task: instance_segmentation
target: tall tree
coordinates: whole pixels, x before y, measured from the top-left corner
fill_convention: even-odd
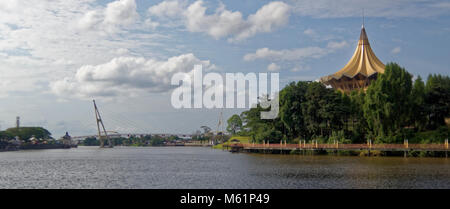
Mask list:
[[[426,111],[428,116],[428,129],[435,129],[440,126],[445,125],[445,118],[450,117],[450,79],[448,76],[434,75],[430,75],[427,80],[425,98],[426,107]]]
[[[412,91],[412,109],[411,114],[412,114],[410,118],[411,119],[410,123],[418,130],[424,130],[425,126],[426,126],[425,95],[425,85],[421,77],[419,75],[415,81],[414,80],[414,85]]]
[[[242,125],[243,127],[242,121],[239,115],[234,114],[234,115],[230,117],[227,121],[228,125],[227,127],[227,131],[233,134],[233,135],[237,133],[238,131],[242,130]]]
[[[280,119],[286,128],[287,133],[285,133],[288,139],[292,139],[298,137],[306,137],[307,134],[301,105],[306,101],[305,96],[306,91],[308,87],[308,82],[300,81],[296,83],[294,81],[280,91]]]
[[[363,91],[353,91],[350,95],[350,114],[349,123],[351,124],[352,140],[354,142],[362,143],[366,141],[366,134],[368,125],[364,115],[363,107],[365,99],[365,92]]]
[[[365,103],[363,107],[364,113],[368,126],[368,130],[371,137],[377,137],[378,141],[391,143],[396,142],[394,138],[391,137],[403,131],[404,127],[408,125],[409,119],[411,115],[411,101],[412,79],[412,75],[408,73],[405,69],[394,63],[387,63],[384,74],[379,74],[377,80],[368,87],[365,99]]]

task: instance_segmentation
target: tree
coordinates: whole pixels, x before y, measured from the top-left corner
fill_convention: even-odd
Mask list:
[[[444,126],[446,118],[450,117],[450,77],[440,75],[430,75],[425,85],[420,76],[413,82],[411,74],[397,64],[388,62],[384,74],[377,74],[378,78],[368,88],[366,92],[362,90],[345,94],[329,88],[318,82],[292,82],[280,91],[280,117],[272,120],[261,120],[260,115],[261,111],[267,111],[259,106],[243,112],[240,116],[242,126],[240,133],[251,137],[256,142],[264,142],[277,143],[285,139],[291,142],[300,138],[307,140],[312,139],[319,139],[327,142],[338,140],[342,143],[365,143],[367,138],[375,139],[382,143],[401,143],[404,139],[427,138],[428,134],[421,134],[430,131],[442,133],[439,137],[448,134],[448,128]],[[232,117],[234,121],[233,124],[239,124],[237,115]],[[232,127],[230,125],[229,131],[234,133]],[[230,117],[229,125],[233,122]]]
[[[426,110],[425,101],[425,85],[421,77],[419,75],[415,81],[414,80],[414,85],[412,91],[412,109],[411,113],[412,115],[410,124],[411,123],[418,130],[424,130],[426,125],[426,113],[425,108]]]
[[[363,105],[364,105],[365,97],[365,92],[363,91],[353,91],[350,95],[350,111],[349,109],[350,115],[347,122],[351,125],[351,129],[352,135],[351,137],[353,142],[362,143],[364,143],[366,139],[367,127],[368,127],[367,122],[364,116]]]
[[[310,136],[317,136],[322,135],[324,126],[325,126],[323,119],[321,116],[321,106],[327,101],[323,101],[327,90],[323,85],[317,82],[314,82],[309,85],[305,95],[306,101],[302,103],[302,114],[304,115],[305,125],[308,132]]]
[[[262,124],[259,128],[257,132],[255,134],[255,138],[257,142],[261,142],[263,141],[266,143],[278,143],[283,139],[283,135],[281,131],[276,127],[271,125],[272,124]]]
[[[306,92],[305,97],[306,101],[302,103],[302,113],[304,117],[304,122],[310,137],[319,136],[329,136],[333,129],[343,129],[343,124],[344,118],[347,114],[349,110],[348,107],[345,107],[342,94],[331,89],[326,88],[322,83],[313,82],[310,83]]]
[[[387,63],[384,74],[379,74],[377,80],[368,87],[363,107],[364,113],[368,126],[368,131],[371,137],[377,137],[378,141],[387,143],[400,142],[400,139],[393,137],[403,132],[404,126],[407,126],[411,115],[411,101],[412,79],[412,75],[408,73],[405,69],[394,63]]]
[[[86,146],[98,146],[100,145],[100,141],[95,138],[97,137],[89,137],[85,139],[84,138],[83,145]]]
[[[230,117],[227,121],[228,125],[227,127],[227,131],[233,134],[233,135],[237,133],[238,131],[242,130],[242,125],[243,127],[242,121],[239,115],[234,114],[234,115]]]
[[[267,111],[267,109],[264,109],[259,106],[255,108],[251,108],[250,110],[246,111],[241,114],[241,118],[243,122],[243,129],[248,130],[247,134],[252,137],[253,141],[258,142],[262,142],[263,140],[268,141],[272,143],[278,142],[282,139],[283,135],[281,130],[284,130],[284,126],[279,118],[268,120],[264,120],[260,118],[260,111]]]
[[[450,116],[450,79],[448,76],[434,75],[430,75],[427,80],[426,88],[425,93],[425,105],[426,109],[425,109],[428,120],[428,125],[426,126],[430,129],[435,129],[440,126],[445,125],[445,118]]]
[[[280,91],[280,120],[284,125],[286,129],[287,133],[285,133],[288,139],[291,139],[299,137],[306,137],[307,133],[304,121],[304,117],[302,111],[302,105],[306,100],[305,95],[308,88],[308,82],[300,81],[296,83],[294,81]]]
[[[155,136],[157,137],[153,137],[150,142],[150,145],[153,146],[158,146],[163,145],[165,140],[161,137],[159,136]]]
[[[47,129],[40,127],[21,127],[17,128],[9,128],[7,129],[2,133],[0,135],[4,136],[9,139],[13,139],[15,136],[19,136],[19,138],[23,140],[27,140],[34,136],[39,139],[47,139],[51,138],[51,134]]]

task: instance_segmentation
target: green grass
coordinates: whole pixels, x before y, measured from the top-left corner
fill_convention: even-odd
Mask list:
[[[223,147],[223,145],[228,145],[232,143],[250,143],[251,138],[247,136],[232,136],[231,138],[222,144],[219,144],[212,147],[215,149],[222,149]],[[232,142],[230,141],[234,139],[240,141],[238,142]]]

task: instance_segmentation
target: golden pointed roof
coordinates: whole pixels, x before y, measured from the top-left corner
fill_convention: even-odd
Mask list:
[[[321,81],[327,84],[331,79],[339,80],[344,76],[349,78],[353,78],[358,75],[362,75],[365,77],[369,77],[377,73],[384,73],[385,65],[379,60],[371,49],[365,29],[363,24],[361,31],[360,37],[358,43],[358,45],[352,57],[348,63],[340,70],[332,75],[326,76],[321,78]]]

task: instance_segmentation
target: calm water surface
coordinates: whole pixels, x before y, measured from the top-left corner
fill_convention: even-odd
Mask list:
[[[315,156],[286,155],[235,154],[220,150],[215,150],[208,148],[186,147],[149,147],[143,148],[119,147],[112,149],[101,149],[94,147],[80,147],[76,149],[64,150],[40,150],[32,151],[0,152],[0,188],[187,188],[338,188],[450,188],[450,160],[445,158],[357,157]]]

